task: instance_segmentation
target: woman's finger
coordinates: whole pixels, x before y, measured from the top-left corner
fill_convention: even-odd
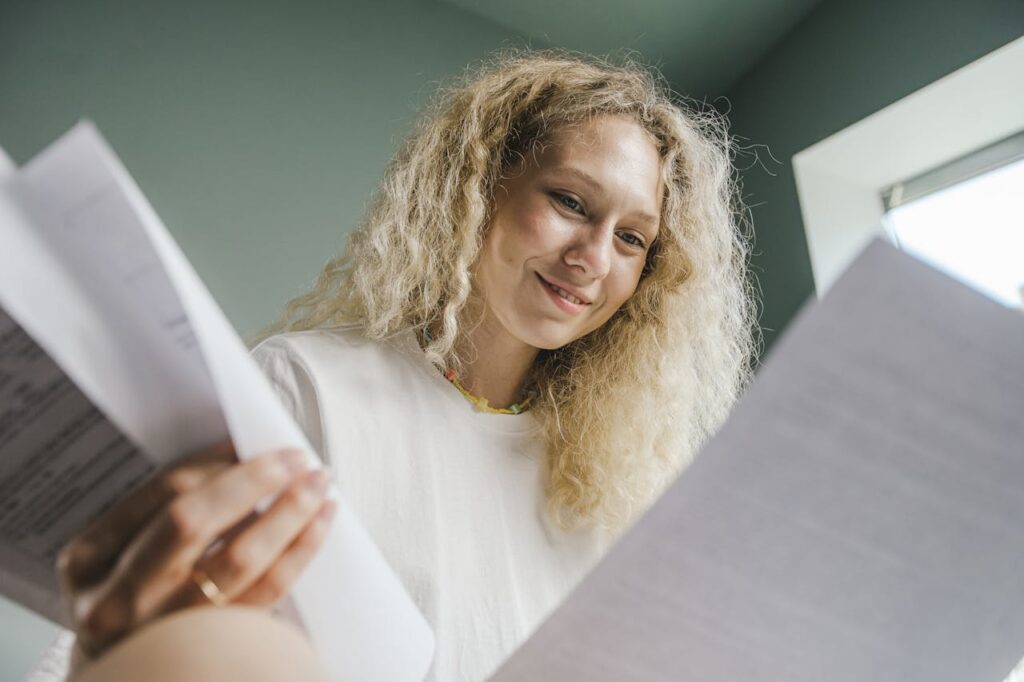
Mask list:
[[[146,483],[100,515],[70,541],[58,558],[58,572],[67,587],[74,588],[90,584],[104,577],[121,551],[142,526],[152,518],[156,512],[172,498],[195,489],[208,479],[227,468],[235,459],[234,448],[229,439],[202,451],[192,454]]]
[[[122,592],[128,593],[134,621],[143,622],[162,610],[164,606],[191,578],[195,564],[217,538],[247,517],[256,505],[266,497],[280,493],[300,472],[306,471],[306,457],[299,450],[281,450],[233,466],[191,491],[174,499],[159,517],[155,519],[125,548],[119,560],[112,580]],[[115,603],[126,598],[121,594],[109,594],[108,599]]]
[[[218,551],[202,559],[198,566],[215,584],[228,600],[234,600],[266,572],[314,518],[323,504],[330,478],[326,471],[321,469],[309,473],[294,483],[277,498],[272,506],[242,532],[227,543]]]
[[[192,581],[192,572],[196,561],[221,534],[248,516],[259,501],[282,490],[305,466],[306,459],[300,451],[282,449],[233,466],[175,499],[154,519],[150,521],[122,551],[113,569],[100,585],[81,592],[72,604],[82,645],[95,655],[127,633],[165,611]]]
[[[327,536],[328,529],[337,511],[337,502],[329,500],[323,504],[318,512],[280,557],[256,582],[234,600],[236,604],[265,607],[272,606],[291,590],[300,575],[319,550]]]

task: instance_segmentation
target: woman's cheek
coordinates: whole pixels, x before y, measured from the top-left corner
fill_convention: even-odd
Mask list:
[[[525,228],[523,232],[524,244],[535,250],[543,250],[547,248],[555,248],[564,239],[565,229],[564,220],[552,209],[545,210],[542,206],[540,210],[532,211],[529,215],[523,216]]]

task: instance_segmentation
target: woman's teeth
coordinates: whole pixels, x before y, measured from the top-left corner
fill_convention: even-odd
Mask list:
[[[575,304],[580,305],[582,304],[582,301],[568,292],[546,281],[547,284],[552,290],[563,298]]]

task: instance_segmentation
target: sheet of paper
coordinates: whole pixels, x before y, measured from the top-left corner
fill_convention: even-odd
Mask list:
[[[0,148],[0,181],[4,180],[15,172],[16,168],[14,163],[2,148]]]
[[[1024,314],[1008,310],[882,243],[874,242],[821,302],[803,313],[768,359],[757,380],[716,437],[667,493],[493,678],[499,682],[546,679],[732,682],[739,680],[783,680],[787,682],[1001,682],[1024,654]]]
[[[284,408],[215,303],[132,179],[91,125],[84,122],[4,183],[0,197],[0,221],[5,247],[0,258],[0,304],[38,343],[101,412],[132,441],[141,444],[150,462],[163,463],[230,435],[242,459],[279,446],[296,446],[313,453],[301,432]],[[344,500],[339,500],[339,510],[326,544],[292,593],[303,623],[329,668],[341,679],[419,680],[429,667],[433,644],[428,626]]]
[[[100,155],[96,131],[84,123],[34,158],[0,188],[0,208],[4,247],[0,253],[0,305],[38,342],[80,388],[132,441],[145,444],[146,453],[162,464],[228,436],[216,390],[183,305],[125,191]]]
[[[116,428],[21,327],[0,309],[0,590],[53,620],[61,621],[63,610],[54,579],[53,568],[57,554],[68,538],[103,510],[110,501],[122,497],[154,473],[158,467]]]

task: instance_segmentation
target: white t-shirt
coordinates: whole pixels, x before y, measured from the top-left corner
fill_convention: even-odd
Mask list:
[[[386,343],[367,341],[355,329],[290,333],[268,339],[252,353],[332,470],[342,491],[433,628],[437,644],[429,680],[481,680],[488,676],[540,623],[600,557],[609,543],[599,532],[565,533],[550,523],[544,513],[543,448],[537,425],[530,413],[507,415],[478,412],[426,359],[410,331]]]
[[[272,337],[254,349],[253,355],[315,448],[331,468],[341,490],[432,627],[437,645],[428,681],[483,681],[524,640],[600,558],[610,542],[600,531],[567,533],[550,524],[544,512],[543,446],[532,414],[511,415],[480,413],[427,361],[411,331],[384,343],[366,340],[355,328],[288,333]],[[70,637],[66,635],[49,651],[30,681],[41,682],[59,679],[53,674],[65,666]]]

